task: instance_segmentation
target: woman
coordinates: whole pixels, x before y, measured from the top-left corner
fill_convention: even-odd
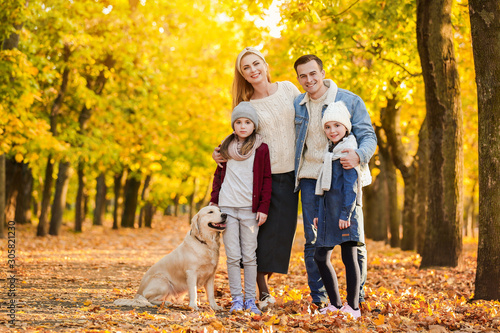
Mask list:
[[[258,270],[257,277],[257,282],[259,290],[259,308],[264,309],[275,301],[269,292],[268,281],[273,273],[287,274],[291,251],[297,223],[298,193],[294,193],[295,113],[293,104],[294,98],[301,93],[291,82],[286,81],[271,83],[269,68],[262,53],[255,48],[247,47],[238,55],[235,66],[235,74],[232,91],[233,103],[233,108],[243,101],[249,101],[257,111],[259,122],[258,133],[263,137],[263,141],[269,146],[272,177],[272,191],[271,202],[267,222],[260,227],[258,238],[257,259]],[[224,161],[216,149],[213,156],[215,161],[219,164]]]

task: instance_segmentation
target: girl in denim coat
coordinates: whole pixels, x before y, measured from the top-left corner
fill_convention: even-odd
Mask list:
[[[314,259],[317,264],[330,301],[328,306],[320,310],[322,314],[338,311],[349,314],[356,318],[360,317],[359,302],[360,280],[360,272],[357,260],[357,246],[364,243],[363,215],[361,205],[361,185],[368,182],[363,178],[370,178],[368,169],[366,165],[347,170],[342,167],[340,160],[343,150],[347,148],[358,149],[357,140],[351,132],[350,114],[343,102],[336,102],[328,106],[322,118],[322,124],[329,141],[322,169],[317,182],[316,193],[320,197],[317,217],[314,222],[317,227],[317,239]],[[339,294],[337,277],[330,260],[332,250],[337,245],[341,245],[342,260],[346,269],[347,291],[347,303],[343,307]]]

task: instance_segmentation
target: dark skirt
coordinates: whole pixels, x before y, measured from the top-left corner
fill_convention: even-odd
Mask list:
[[[291,251],[297,225],[298,193],[294,193],[295,182],[294,171],[286,173],[272,175],[272,193],[268,217],[266,222],[259,228],[258,239],[258,245],[256,253],[257,257],[257,267],[259,272],[272,272],[276,273],[287,274],[290,259]]]

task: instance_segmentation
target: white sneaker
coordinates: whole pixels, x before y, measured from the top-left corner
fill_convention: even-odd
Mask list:
[[[260,310],[264,310],[268,308],[270,306],[275,304],[276,302],[275,298],[271,295],[267,293],[263,293],[264,295],[262,299],[263,300],[260,300],[258,305],[260,309]]]
[[[325,314],[329,313],[338,312],[339,310],[339,309],[329,303],[328,304],[326,307],[320,309],[319,311],[321,314]]]
[[[344,313],[352,315],[354,318],[355,319],[359,318],[361,315],[360,309],[356,310],[352,309],[348,304],[346,304],[339,310]]]

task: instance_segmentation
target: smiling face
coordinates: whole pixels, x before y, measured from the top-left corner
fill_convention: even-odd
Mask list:
[[[235,120],[234,125],[234,131],[235,133],[242,142],[244,140],[252,134],[255,128],[254,124],[251,120],[247,118],[242,117]]]
[[[297,66],[297,78],[300,84],[303,88],[309,95],[312,99],[317,99],[325,93],[328,88],[324,85],[323,80],[325,77],[325,71],[321,70],[317,62],[312,60],[306,63]]]
[[[240,66],[241,72],[245,80],[252,84],[252,85],[266,81],[268,81],[267,76],[267,65],[262,58],[255,54],[251,53],[246,55],[241,59]]]
[[[342,124],[336,121],[331,121],[326,123],[325,122],[324,129],[325,133],[328,139],[335,143],[335,144],[342,140],[346,135],[347,131],[347,128]]]

